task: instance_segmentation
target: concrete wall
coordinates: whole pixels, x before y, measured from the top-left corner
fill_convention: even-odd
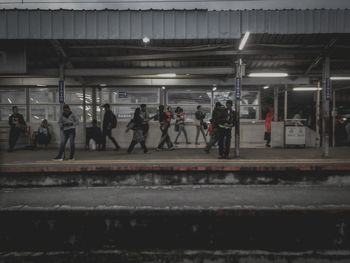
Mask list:
[[[241,147],[256,147],[257,145],[262,146],[264,145],[264,121],[260,121],[256,122],[241,122]],[[113,130],[113,135],[122,148],[126,148],[129,146],[133,133],[132,131],[125,133],[127,121],[118,121],[118,127]],[[151,148],[157,147],[161,134],[159,127],[159,123],[151,120],[149,134],[147,141],[147,146]],[[185,138],[183,134],[180,135],[178,142],[180,142],[179,147],[184,147],[189,148],[194,147],[198,147],[194,145],[196,133],[196,128],[193,123],[188,123],[185,125],[189,141],[193,144],[187,145],[185,143]],[[51,123],[52,139],[49,147],[58,147],[60,140],[60,130],[57,123]],[[9,128],[7,124],[0,125],[0,142],[1,148],[6,149],[8,146],[8,136]],[[83,148],[85,144],[85,137],[83,131],[83,126],[81,122],[77,127],[75,144],[77,148]],[[22,136],[17,145],[19,148],[29,144],[29,138]],[[174,129],[173,123],[169,130],[169,134],[172,141],[175,140],[177,133]],[[204,147],[204,141],[202,135],[200,134],[199,139],[199,148]],[[39,125],[38,123],[32,123],[28,122],[27,124],[31,126],[32,131],[36,129]],[[234,147],[234,128],[232,131],[231,146]],[[107,138],[107,147],[112,148],[113,146],[112,142]],[[209,134],[206,139],[209,141]]]

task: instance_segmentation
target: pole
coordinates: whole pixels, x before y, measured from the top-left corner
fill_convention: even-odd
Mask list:
[[[235,157],[240,157],[240,102],[241,98],[242,80],[242,61],[243,60],[239,59],[236,63],[236,71],[235,92],[235,112],[236,116],[235,125]]]
[[[316,144],[315,146],[319,148],[320,146],[320,81],[318,81],[318,87],[316,95],[317,95],[316,100]]]
[[[83,90],[83,130],[84,138],[84,142],[86,142],[86,89],[84,85]],[[85,147],[87,146],[86,144]]]
[[[330,77],[330,60],[329,56],[326,56],[324,60],[323,67],[323,75],[322,84],[323,88],[322,109],[322,156],[324,157],[328,157],[329,155],[329,123],[330,119],[329,115],[329,101],[331,96]]]
[[[332,146],[334,149],[335,145],[335,125],[336,119],[335,121],[336,115],[336,104],[335,89],[332,89]]]
[[[278,95],[279,89],[280,88],[276,87],[274,89],[274,121],[278,121]]]
[[[288,86],[286,83],[285,87],[284,96],[284,120],[288,119],[287,118],[287,116],[288,110],[287,112],[288,106]]]
[[[96,89],[98,88],[94,87],[92,89],[92,119],[97,119],[97,98]]]

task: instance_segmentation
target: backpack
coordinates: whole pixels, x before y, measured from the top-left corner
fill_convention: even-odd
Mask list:
[[[115,114],[112,113],[111,122],[111,128],[116,128],[117,126],[117,119],[115,115]]]
[[[127,125],[127,129],[130,130],[128,129],[135,130],[136,126],[135,128],[135,124],[134,119],[131,119]]]

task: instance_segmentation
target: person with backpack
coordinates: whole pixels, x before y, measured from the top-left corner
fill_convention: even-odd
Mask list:
[[[102,149],[100,150],[105,151],[106,149],[106,139],[107,135],[108,137],[113,143],[115,147],[116,152],[117,151],[121,148],[120,147],[117,142],[112,135],[112,129],[117,127],[117,119],[114,113],[111,111],[110,106],[109,104],[104,104],[103,106],[105,110],[105,112],[103,122],[103,138]]]
[[[195,145],[199,145],[198,139],[199,137],[200,131],[202,134],[206,145],[207,143],[208,145],[204,130],[204,119],[206,115],[202,110],[202,106],[200,105],[197,106],[197,110],[195,113],[195,120],[194,122],[197,130],[196,135]]]
[[[128,149],[127,152],[130,153],[132,152],[134,148],[137,143],[140,143],[143,149],[144,153],[146,153],[149,151],[148,150],[145,144],[145,137],[144,132],[143,119],[141,116],[141,110],[140,108],[136,108],[134,114],[134,116],[132,120],[133,125],[131,129],[133,130],[133,137]]]

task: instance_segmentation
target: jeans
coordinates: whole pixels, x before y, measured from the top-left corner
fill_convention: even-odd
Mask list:
[[[162,133],[160,141],[157,148],[160,149],[163,147],[164,143],[166,143],[168,147],[168,148],[172,148],[173,146],[173,145],[170,138],[168,134],[168,131],[169,125],[163,125],[159,127],[161,128],[160,129]]]
[[[70,129],[68,130],[64,130],[62,134],[63,136],[60,147],[58,156],[56,157],[61,158],[62,158],[64,152],[65,146],[69,138],[70,142],[70,158],[72,158],[74,157],[75,149],[75,129]]]
[[[196,138],[195,142],[198,143],[199,133],[201,132],[203,136],[205,142],[207,145],[207,141],[204,130],[202,125],[198,126],[197,124],[196,129],[197,129]]]
[[[180,135],[182,131],[183,131],[186,141],[186,143],[188,143],[188,139],[186,130],[185,129],[184,124],[180,124],[178,125],[179,129],[177,136],[175,140],[175,143],[177,143],[178,138]]]
[[[218,137],[219,151],[219,156],[228,157],[230,151],[231,137],[231,129],[219,128],[218,127],[217,133]]]

